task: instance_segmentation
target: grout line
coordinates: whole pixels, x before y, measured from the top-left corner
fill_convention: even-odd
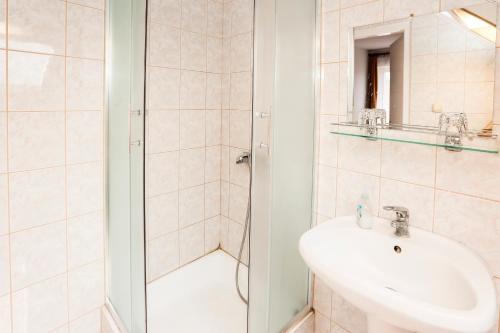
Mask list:
[[[68,4],[66,1],[65,6],[65,34],[64,38],[65,42],[64,55],[65,56],[64,63],[64,111],[65,125],[64,130],[65,134],[64,139],[64,149],[65,167],[64,173],[65,181],[64,190],[65,220],[66,252],[66,289],[66,324],[69,325],[70,318],[69,314],[70,310],[70,300],[69,273],[69,251],[68,228],[68,182],[67,149],[68,145],[67,138],[68,133],[67,132],[68,123],[67,110],[67,64],[68,60],[67,57],[68,51],[67,47],[68,43]]]

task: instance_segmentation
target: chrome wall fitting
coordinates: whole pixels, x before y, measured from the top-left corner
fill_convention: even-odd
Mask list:
[[[387,112],[383,109],[372,109],[366,108],[361,110],[358,117],[358,125],[364,127],[367,135],[372,136],[377,135],[379,127],[384,127],[386,123],[386,116]]]
[[[444,135],[445,137],[445,144],[451,146],[446,148],[447,150],[454,151],[462,151],[461,147],[463,144],[462,139],[464,135],[469,136],[469,128],[466,113],[444,113],[440,115],[439,120],[438,129],[439,127],[439,134]]]

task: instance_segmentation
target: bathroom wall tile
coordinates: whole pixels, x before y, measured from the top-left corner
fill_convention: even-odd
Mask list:
[[[148,281],[155,279],[175,269],[179,266],[179,237],[178,232],[172,232],[174,233],[167,234],[154,239],[148,242],[148,256],[147,260],[148,276]]]
[[[171,192],[177,190],[179,185],[178,177],[179,169],[179,152],[170,152],[168,153],[155,154],[149,156],[149,195],[151,196]]]
[[[65,66],[63,57],[20,52],[9,52],[8,59],[8,101],[9,111],[57,111],[64,110],[64,71]]]
[[[84,112],[70,112],[66,114],[66,159],[69,164],[95,161],[99,161],[103,159],[103,131],[102,124],[103,126],[102,111],[86,111]]]
[[[222,38],[210,37],[210,35],[207,39],[207,71],[214,73],[221,73],[223,70],[223,62],[225,62],[223,57]]]
[[[222,249],[229,253],[227,249],[229,240],[228,232],[229,226],[229,220],[227,217],[221,216],[220,236],[220,244]]]
[[[223,9],[224,4],[220,1],[208,0],[208,4],[207,11],[208,12],[207,19],[207,34],[213,36],[222,37],[223,19],[224,7]]]
[[[49,330],[51,331],[48,333],[69,333],[69,327],[68,327],[69,325],[67,323],[53,330]]]
[[[68,262],[69,270],[92,262],[103,257],[104,253],[104,235],[103,212],[101,211],[96,212],[81,216],[68,219],[67,223],[68,253]]]
[[[319,214],[330,217],[334,217],[335,216],[337,177],[337,169],[323,165],[319,165],[317,169],[318,178],[317,193],[317,207],[316,209]]]
[[[179,28],[181,27],[181,0],[152,0],[149,4],[149,18],[152,22],[164,24]]]
[[[229,216],[229,183],[225,181],[221,181],[221,215],[227,217]]]
[[[436,191],[436,207],[434,227],[435,232],[463,243],[485,259],[492,273],[496,276],[500,276],[500,244],[498,240],[500,236],[499,225],[500,207],[500,203],[442,191]],[[474,224],[469,222],[474,220]]]
[[[207,73],[207,83],[206,104],[206,108],[214,110],[220,110],[222,105],[222,74],[217,74]]]
[[[412,97],[410,103],[410,113],[421,112],[432,112],[432,106],[437,99],[437,83],[411,83],[411,91],[410,93]],[[445,103],[441,98],[438,102]]]
[[[444,150],[439,150],[437,155],[436,180],[436,187],[441,189],[478,196],[495,200],[500,200],[500,178],[497,174],[500,164],[500,159],[497,155],[483,154],[479,154],[472,152],[462,152],[458,154]]]
[[[205,110],[182,110],[180,113],[180,145],[181,149],[185,149],[201,147],[205,146]]]
[[[7,235],[5,236],[0,236],[0,296],[4,296],[10,292],[10,267],[9,236]]]
[[[226,247],[223,248],[234,258],[238,258],[239,251],[244,230],[244,226],[242,224],[229,220],[228,224],[227,237]],[[243,257],[242,260],[243,262]]]
[[[221,190],[220,186],[220,182],[215,182],[205,184],[205,213],[204,215],[205,219],[211,218],[220,215]]]
[[[478,113],[482,113],[491,114],[493,111],[494,89],[494,82],[465,82],[465,100],[464,111],[468,114]]]
[[[206,35],[201,34],[197,33],[193,33],[188,31],[182,31],[181,36],[181,69],[200,71],[205,71],[207,63],[207,42]]]
[[[194,225],[188,227],[184,229],[180,230],[179,234],[180,256],[180,264],[182,265],[190,262],[204,255],[204,224],[205,223],[201,222]]]
[[[221,110],[207,110],[205,114],[206,116],[206,122],[205,126],[206,131],[205,136],[205,142],[206,146],[212,146],[221,144]]]
[[[66,273],[58,276],[30,286],[12,294],[12,310],[13,332],[48,332],[61,326],[66,323],[68,311],[67,298],[68,293],[67,284],[67,278]]]
[[[240,34],[251,31],[253,28],[253,8],[254,2],[251,0],[234,0],[233,3],[232,14],[231,27],[231,31],[232,35]]]
[[[228,146],[229,144],[229,119],[230,111],[228,110],[222,110],[221,113],[221,143],[224,145]]]
[[[455,24],[445,24],[440,26],[438,32],[438,53],[456,52],[465,51],[466,42],[466,30],[460,26]]]
[[[321,2],[322,6],[322,12],[325,12],[339,9],[341,0],[325,0]]]
[[[84,58],[104,59],[104,27],[104,12],[101,10],[83,6],[75,5],[68,3],[67,12],[67,47],[66,51],[68,56],[72,56]]]
[[[317,333],[331,333],[330,326],[331,325],[330,318],[325,316],[318,312],[317,311],[314,315],[314,332]]]
[[[222,109],[229,109],[230,107],[230,80],[230,74],[223,74],[222,77]]]
[[[337,179],[337,193],[342,194],[337,196],[336,216],[353,215],[361,197],[364,194],[368,195],[368,207],[371,213],[375,215],[378,209],[379,203],[379,196],[380,178],[373,176],[351,172],[339,169]]]
[[[321,66],[321,85],[320,114],[339,114],[339,63],[334,63],[332,64],[325,64]]]
[[[320,115],[319,118],[319,163],[325,165],[335,167],[337,166],[338,154],[338,136],[330,133],[332,129],[332,123],[337,121],[337,117],[328,115]]]
[[[149,64],[152,66],[156,66],[174,68],[180,68],[181,46],[181,31],[174,27],[168,26],[162,23],[151,22],[148,29],[149,37],[148,53],[149,57]]]
[[[438,74],[438,82],[459,82],[464,81],[465,71],[465,52],[457,52],[453,53],[449,53],[439,54],[437,58]]]
[[[495,49],[491,48],[492,49],[473,51],[466,51],[465,80],[469,82],[493,82],[495,74]]]
[[[207,0],[182,0],[182,27],[184,30],[202,33],[206,33],[207,23]]]
[[[231,72],[251,71],[252,65],[252,39],[253,35],[249,32],[250,33],[246,33],[234,36],[231,39],[231,45],[230,64]]]
[[[63,112],[16,112],[9,114],[9,165],[10,171],[21,171],[60,165],[64,164],[65,158],[64,148],[65,144],[65,133],[64,122],[65,116]]]
[[[433,26],[428,26],[417,28],[412,29],[411,35],[412,51],[412,56],[429,55],[437,53],[437,49],[438,37],[436,31],[437,25]]]
[[[183,70],[181,74],[180,105],[181,109],[205,109],[206,85],[206,73],[189,71],[185,71]]]
[[[97,308],[103,304],[105,295],[104,284],[104,261],[98,261],[68,272],[68,291],[69,295],[68,299],[69,311],[69,316],[70,320],[74,319],[92,310]]]
[[[249,187],[250,177],[250,170],[247,164],[241,163],[243,164],[236,164],[236,161],[239,156],[248,151],[244,149],[234,148],[231,147],[230,150],[229,163],[230,173],[230,177],[229,179],[231,183],[244,187]]]
[[[220,221],[221,217],[219,215],[206,220],[205,221],[205,252],[206,254],[215,250],[219,248],[220,242]]]
[[[421,185],[434,186],[436,153],[436,148],[418,145],[412,145],[410,150],[408,145],[399,143],[383,142],[382,147],[381,172],[382,177],[394,179]]]
[[[360,138],[342,137],[337,138],[339,142],[338,147],[338,167],[343,169],[365,173],[375,175],[380,175],[381,155],[381,141],[358,140]]]
[[[231,73],[230,101],[230,105],[231,109],[236,110],[250,110],[251,106],[252,86],[252,77],[250,72],[242,72],[240,73]]]
[[[104,9],[105,7],[105,1],[103,0],[71,0],[67,1],[70,2],[81,5],[99,9]]]
[[[227,37],[231,36],[231,32],[232,16],[236,3],[231,1],[224,1],[223,12],[223,37]]]
[[[21,289],[29,285],[54,276],[66,271],[66,223],[63,221],[27,230],[17,233],[11,235],[11,263],[12,287],[14,291]]]
[[[101,310],[97,309],[73,321],[69,325],[69,329],[71,333],[97,333],[101,332]]]
[[[3,332],[7,333],[11,333],[11,310],[10,295],[6,295],[4,296],[0,296],[0,331]]]
[[[149,153],[157,153],[178,150],[180,143],[180,115],[178,110],[160,111],[151,110],[148,114],[148,135]]]
[[[399,206],[408,208],[410,212],[410,225],[431,231],[433,223],[434,199],[434,189],[432,188],[395,181],[381,178],[381,184],[379,214],[382,217],[390,219],[394,219],[395,215],[394,212],[386,211],[382,208],[385,206]]]
[[[4,173],[7,172],[7,144],[8,140],[7,139],[8,135],[7,126],[7,113],[5,112],[0,112],[0,173]]]
[[[195,186],[204,184],[204,177],[205,155],[205,148],[199,148],[195,149],[181,150],[180,153],[180,160],[179,183],[179,187],[182,189]]]
[[[10,2],[8,5],[9,39],[9,49],[49,54],[65,55],[65,31],[66,3],[62,1],[24,0]]]
[[[205,183],[211,182],[215,181],[220,180],[221,160],[221,146],[213,146],[205,148]]]
[[[0,235],[6,235],[9,231],[9,210],[8,197],[9,193],[8,184],[8,174],[0,174]]]
[[[327,63],[337,61],[339,60],[339,53],[340,31],[340,15],[338,11],[331,11],[333,12],[324,13],[322,16],[322,29],[321,36],[322,40],[321,45],[321,63]]]
[[[437,78],[437,71],[438,67],[437,62],[437,58],[433,55],[424,55],[420,56],[416,56],[412,58],[411,71],[411,79],[412,83],[429,83],[436,82]]]
[[[231,111],[230,114],[229,130],[230,140],[230,146],[239,148],[244,149],[250,149],[250,138],[251,112],[247,111]]]
[[[349,332],[345,330],[341,327],[333,322],[331,324],[331,333],[349,333]]]
[[[431,13],[435,13],[439,11],[440,0],[424,0],[416,2],[412,0],[384,0],[384,20],[392,20],[407,17],[421,15]]]
[[[12,232],[64,219],[65,217],[65,171],[64,167],[59,167],[26,172],[9,174],[9,197],[10,227]]]
[[[230,184],[229,197],[229,217],[234,221],[242,224],[245,223],[246,212],[248,203],[249,190],[247,188],[232,184]]]
[[[367,322],[366,315],[361,311],[357,308],[352,305],[338,295],[334,293],[332,297],[332,319],[342,327],[347,329],[350,333],[367,333]]]
[[[179,195],[177,191],[149,198],[148,203],[149,204],[147,217],[148,235],[148,239],[153,239],[159,236],[178,230],[179,226]]]
[[[69,217],[80,215],[102,209],[103,205],[103,171],[102,164],[98,162],[84,164],[74,165],[67,167],[67,209]]]
[[[451,112],[464,112],[465,84],[464,82],[447,82],[443,83],[437,83],[437,100],[441,105],[443,110]]]
[[[148,67],[149,77],[149,89],[148,100],[150,109],[154,110],[169,109],[179,109],[180,79],[180,70],[154,67]]]
[[[330,318],[331,314],[332,300],[332,293],[330,289],[326,285],[326,284],[317,277],[315,277],[313,287],[313,306],[316,311],[321,314],[327,318]]]
[[[67,58],[66,69],[67,72],[66,77],[67,83],[66,94],[67,110],[102,110],[104,101],[103,97],[104,91],[104,65],[102,61],[98,60],[92,60],[71,58]]]
[[[202,186],[198,186],[185,189],[179,192],[179,223],[180,229],[191,225],[204,219],[204,185],[200,185]]]

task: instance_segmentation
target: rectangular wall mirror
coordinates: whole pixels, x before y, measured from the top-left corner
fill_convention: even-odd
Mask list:
[[[378,123],[391,127],[411,125],[415,126],[438,127],[444,115],[464,114],[468,129],[476,131],[489,130],[492,126],[495,67],[497,3],[485,0],[472,6],[455,8],[437,13],[374,25],[353,28],[349,33],[348,75],[349,79],[348,102],[348,122],[359,123],[361,118],[369,110],[377,114]]]

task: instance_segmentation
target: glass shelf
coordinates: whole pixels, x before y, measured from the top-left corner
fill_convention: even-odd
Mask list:
[[[459,151],[471,151],[494,154],[499,154],[499,148],[498,141],[496,135],[490,136],[481,136],[477,133],[471,133],[467,136],[463,136],[461,146],[445,144],[445,135],[438,133],[437,128],[430,127],[408,126],[387,129],[379,127],[374,135],[369,135],[366,128],[353,123],[332,123],[333,128],[330,133],[343,136],[363,138],[367,140],[377,140],[413,144],[431,146],[444,148],[448,150]]]

